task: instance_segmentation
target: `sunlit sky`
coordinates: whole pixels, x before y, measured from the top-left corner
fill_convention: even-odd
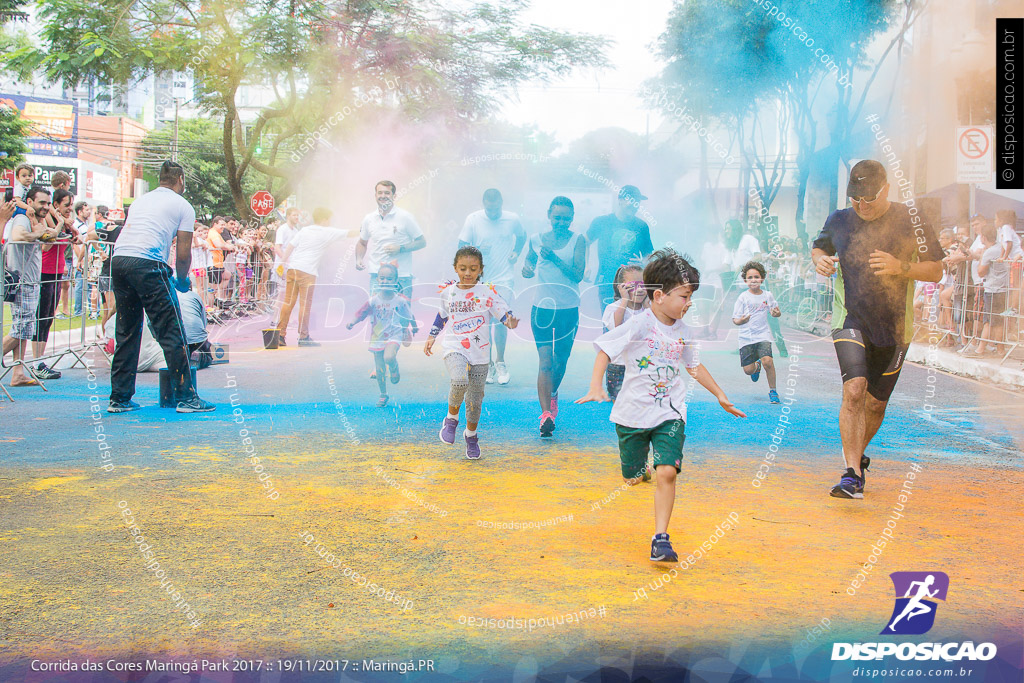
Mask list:
[[[673,0],[643,0],[633,3],[605,0],[537,0],[523,16],[524,22],[564,31],[605,35],[616,41],[606,52],[611,65],[607,70],[581,72],[547,86],[539,83],[528,83],[519,88],[519,101],[505,106],[503,113],[510,122],[519,125],[535,123],[543,130],[555,134],[558,142],[564,145],[597,128],[617,125],[637,133],[644,133],[649,123],[651,130],[655,129],[660,117],[644,108],[637,94],[641,82],[660,73],[661,66],[651,51],[656,39],[664,30]]]

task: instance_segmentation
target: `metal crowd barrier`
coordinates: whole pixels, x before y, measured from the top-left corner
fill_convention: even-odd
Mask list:
[[[1024,341],[1022,334],[1022,314],[1024,310],[1024,261],[1010,261],[1010,285],[1007,292],[990,296],[990,303],[987,311],[983,284],[971,283],[970,268],[966,269],[963,277],[952,286],[954,290],[948,306],[943,302],[940,289],[930,296],[935,299],[923,302],[924,315],[915,322],[915,338],[924,330],[931,335],[938,334],[938,345],[956,346],[958,351],[972,357],[979,357],[978,350],[983,346],[993,346],[996,350],[992,358],[999,357],[998,364],[1003,365]],[[985,328],[986,320],[989,324],[987,334]],[[936,314],[929,314],[933,308]]]
[[[273,253],[271,249],[268,258],[260,257],[239,262],[232,263],[226,259],[222,278],[230,278],[227,288],[227,298],[217,298],[217,285],[210,281],[209,276],[193,275],[193,286],[207,307],[207,314],[211,324],[223,324],[233,320],[255,316],[264,317],[273,317],[279,307],[279,300],[284,288],[278,285],[273,276]]]
[[[96,325],[90,325],[84,309],[80,321],[63,330],[54,330],[53,325],[63,320],[58,316],[63,281],[70,282],[68,296],[75,297],[75,272],[68,272],[65,263],[65,272],[51,279],[40,272],[28,273],[18,272],[18,294],[13,302],[4,304],[4,315],[0,325],[0,332],[5,340],[14,333],[26,336],[23,359],[9,362],[6,353],[0,360],[0,388],[9,400],[14,400],[2,382],[18,365],[42,390],[47,391],[45,382],[39,375],[36,366],[42,361],[54,366],[70,355],[75,359],[69,369],[81,366],[88,369],[85,356],[90,347],[97,346]],[[42,249],[48,244],[56,248],[62,245],[71,250],[75,244],[67,239],[48,243],[36,242],[27,243],[7,242],[0,251],[0,270],[7,272],[12,266],[12,249]],[[34,347],[40,344],[42,348],[37,354]]]

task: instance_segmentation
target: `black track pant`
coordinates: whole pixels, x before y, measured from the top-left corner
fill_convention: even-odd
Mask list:
[[[155,339],[161,345],[170,374],[176,401],[190,400],[196,395],[189,367],[189,352],[176,294],[170,282],[171,269],[166,263],[134,257],[118,256],[111,260],[112,287],[117,307],[115,335],[116,345],[111,372],[111,400],[125,402],[134,395],[144,319],[143,314],[148,316]]]

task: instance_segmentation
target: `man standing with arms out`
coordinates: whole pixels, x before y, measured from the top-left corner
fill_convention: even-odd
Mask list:
[[[830,493],[833,497],[862,499],[865,483],[864,472],[871,462],[864,451],[882,424],[889,397],[894,389],[913,333],[913,298],[915,281],[938,282],[941,278],[943,252],[930,226],[924,223],[916,207],[888,201],[889,185],[884,167],[875,160],[862,160],[851,169],[847,192],[853,207],[832,212],[813,245],[812,257],[817,273],[825,277],[836,274],[832,316],[834,345],[843,379],[843,395],[839,418],[840,432],[847,469]]]
[[[320,207],[313,210],[313,223],[294,234],[283,254],[283,260],[288,266],[285,295],[278,325],[279,346],[285,346],[285,334],[294,305],[299,302],[298,346],[315,347],[321,345],[309,337],[309,324],[313,294],[320,264],[330,245],[342,239],[355,236],[356,230],[341,230],[327,225],[333,213],[328,209]]]
[[[24,200],[28,212],[15,215],[6,225],[3,236],[5,243],[9,243],[6,268],[19,273],[20,283],[12,305],[12,318],[10,334],[3,339],[2,351],[4,355],[12,351],[16,364],[12,372],[11,387],[37,385],[36,381],[25,374],[24,357],[28,340],[34,337],[37,325],[36,315],[40,294],[40,281],[42,261],[42,242],[52,242],[60,234],[60,227],[49,228],[45,220],[50,211],[51,197],[48,190],[39,186],[30,188]]]
[[[503,300],[514,308],[515,300],[513,289],[514,279],[514,267],[526,242],[526,234],[517,214],[503,211],[503,199],[499,190],[491,188],[485,191],[482,199],[484,208],[468,215],[459,237],[459,247],[473,246],[479,249],[483,256],[484,272],[482,281],[492,284]],[[490,362],[486,383],[493,383],[496,379],[500,385],[507,385],[510,379],[504,356],[507,340],[507,328],[493,317],[491,321],[496,359]]]
[[[155,338],[162,347],[179,413],[208,412],[216,407],[199,397],[192,382],[186,338],[177,296],[172,288],[171,269],[167,264],[171,243],[176,238],[176,287],[182,292],[190,290],[189,274],[195,215],[193,207],[181,196],[185,189],[183,168],[175,162],[165,161],[160,168],[159,187],[137,199],[132,205],[130,215],[115,245],[111,265],[112,283],[118,312],[115,331],[116,345],[111,368],[111,393],[108,413],[120,413],[135,410],[141,406],[131,400],[135,392],[135,383],[145,314],[149,319]]]
[[[635,185],[624,185],[619,192],[614,212],[609,214],[596,217],[592,222],[586,234],[589,243],[596,244],[598,261],[597,275],[595,280],[601,300],[601,311],[615,299],[614,276],[619,267],[632,261],[639,262],[653,251],[649,228],[646,222],[636,217],[641,201],[647,199]]]
[[[361,271],[369,265],[371,290],[375,290],[378,279],[377,272],[382,263],[394,263],[398,269],[399,293],[407,297],[411,295],[412,276],[411,269],[411,252],[424,248],[426,244],[422,230],[411,213],[394,206],[396,187],[390,180],[382,180],[375,185],[375,194],[378,210],[367,214],[362,222],[356,250],[356,268]],[[368,253],[368,245],[372,239],[373,244]],[[369,264],[363,263],[368,254]]]

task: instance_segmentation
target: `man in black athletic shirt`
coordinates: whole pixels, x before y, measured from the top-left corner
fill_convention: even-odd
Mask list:
[[[873,160],[862,160],[851,171],[847,192],[853,207],[832,212],[813,245],[812,258],[818,274],[825,276],[836,274],[832,317],[833,339],[844,383],[839,419],[846,469],[839,483],[830,490],[833,497],[863,499],[864,471],[871,461],[863,453],[882,423],[887,403],[897,381],[913,332],[913,297],[915,280],[938,282],[941,278],[943,252],[931,226],[926,225],[912,200],[907,204],[888,201],[889,185],[883,165]]]

